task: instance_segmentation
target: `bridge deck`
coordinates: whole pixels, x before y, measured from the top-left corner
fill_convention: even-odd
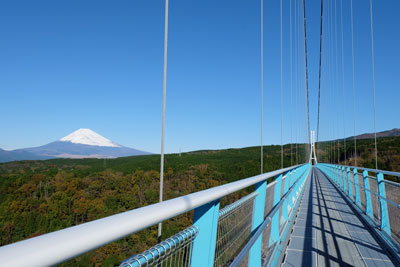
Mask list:
[[[338,190],[322,172],[315,167],[311,178],[307,183],[299,210],[285,255],[283,266],[395,266],[392,262],[385,251],[352,209],[342,197]]]

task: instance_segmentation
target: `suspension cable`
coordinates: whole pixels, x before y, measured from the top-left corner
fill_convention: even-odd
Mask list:
[[[263,0],[261,0],[261,49],[260,53],[261,59],[261,67],[260,65],[261,71],[261,138],[261,164],[260,162],[261,168],[261,175],[263,172]]]
[[[291,143],[290,152],[291,166],[293,166],[293,119],[292,117],[293,113],[292,109],[293,105],[293,85],[292,78],[293,80],[292,73],[292,0],[290,0],[290,20],[289,18],[290,24],[290,107],[291,105],[290,114],[290,120],[291,132],[290,141]]]
[[[357,147],[356,128],[356,122],[355,115],[356,117],[355,100],[355,77],[354,50],[354,32],[353,13],[353,0],[350,1],[351,22],[351,37],[352,37],[351,41],[352,49],[352,82],[353,102],[353,125],[354,145],[354,152],[355,162],[354,166],[357,166]]]
[[[281,67],[281,75],[280,73],[281,81],[281,168],[283,168],[283,21],[282,16],[283,18],[282,11],[282,0],[280,0],[280,47],[281,45],[280,49],[281,55],[280,53]]]
[[[317,141],[316,143],[318,147],[319,136],[320,118],[320,105],[321,87],[321,72],[322,54],[322,50],[323,32],[323,0],[321,0],[321,9],[320,28],[320,49],[319,54],[320,52],[319,59],[319,75],[318,94],[318,107],[317,126]]]
[[[346,130],[345,117],[345,91],[344,86],[345,88],[344,81],[344,50],[343,31],[343,0],[340,0],[341,16],[341,49],[342,77],[342,86],[343,106],[343,132],[344,152],[344,161],[345,165],[347,165],[346,163],[347,161],[346,148],[346,133],[345,128]]]
[[[374,132],[375,152],[375,168],[378,169],[378,165],[377,160],[378,162],[377,153],[377,146],[376,127],[376,110],[375,91],[375,71],[374,52],[374,41],[373,22],[373,11],[372,0],[370,0],[370,19],[371,39],[371,51],[372,71],[372,76],[373,96],[373,102],[374,122]]]
[[[294,55],[294,61],[295,69],[294,67],[295,75],[294,73],[295,85],[295,115],[299,114],[298,113],[297,111],[298,107],[298,95],[299,85],[298,87],[299,74],[298,61],[299,63],[298,56],[298,20],[298,9],[299,5],[297,0],[294,1],[295,4],[294,7],[295,8],[294,17],[294,48],[295,46]],[[296,136],[296,165],[299,164],[298,139],[299,129],[299,123],[297,119],[296,120],[296,130],[295,128]]]
[[[164,56],[163,79],[163,97],[162,120],[162,130],[161,145],[161,149],[160,184],[160,196],[159,201],[162,202],[163,200],[163,189],[164,167],[164,157],[165,135],[165,115],[166,97],[166,93],[167,71],[167,55],[168,33],[168,0],[165,0],[165,18],[164,41]],[[162,224],[161,221],[158,225],[158,241],[160,242],[161,241],[162,229]]]
[[[335,93],[336,91],[335,97],[339,98],[338,97],[337,87],[338,75],[338,40],[337,27],[338,29],[337,22],[337,0],[335,0],[335,6],[334,10],[335,18]],[[340,164],[340,150],[339,135],[340,137],[339,128],[339,121],[336,115],[337,127],[338,132],[337,139],[337,148],[338,164]]]
[[[305,65],[305,80],[306,92],[306,96],[307,116],[307,128],[308,140],[308,144],[310,144],[310,128],[309,109],[309,97],[308,78],[308,72],[307,53],[307,43],[306,24],[306,11],[305,0],[303,0],[303,8],[304,28],[304,37]]]

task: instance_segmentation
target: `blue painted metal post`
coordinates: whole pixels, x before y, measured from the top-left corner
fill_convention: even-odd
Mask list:
[[[338,178],[336,166],[334,168],[332,167],[328,168],[330,167],[325,167],[330,171],[332,179],[339,185],[340,185],[340,182]]]
[[[347,166],[346,175],[348,182],[348,193],[349,197],[353,200],[353,196],[351,183],[350,168],[348,167]]]
[[[361,209],[361,203],[359,190],[358,177],[358,172],[356,168],[353,169],[353,174],[355,186],[355,193],[356,205],[358,205]]]
[[[292,188],[293,185],[297,180],[301,174],[304,167],[302,166],[303,167],[299,167],[292,171],[292,177],[290,181],[290,185],[289,188]],[[290,195],[288,199],[290,205],[293,210],[294,207],[294,200],[295,190],[293,190]]]
[[[364,188],[366,203],[366,213],[369,217],[373,219],[374,218],[373,213],[373,211],[371,199],[371,194],[369,190],[370,190],[368,176],[368,171],[364,170],[363,173],[364,184]]]
[[[333,174],[336,181],[339,186],[341,186],[341,182],[339,176],[339,171],[337,166],[335,164],[335,168],[333,170]]]
[[[286,178],[285,180],[284,187],[283,195],[285,195],[288,191],[291,179],[293,179],[292,176],[293,172],[291,171],[290,171],[285,174]],[[288,203],[290,203],[287,198],[284,202],[282,209],[282,216],[285,221],[289,220],[288,219]]]
[[[347,191],[347,187],[348,183],[347,178],[345,174],[345,169],[344,167],[340,167],[341,171],[341,175],[343,180],[343,188],[344,192],[348,193]]]
[[[194,210],[194,215],[193,224],[198,227],[199,231],[198,236],[194,239],[193,246],[192,262],[192,266],[197,267],[210,267],[214,265],[215,248],[216,244],[219,207],[219,200],[204,205]]]
[[[330,170],[332,174],[332,176],[335,180],[338,185],[340,186],[340,180],[338,176],[338,170],[336,166],[335,167],[331,167]],[[329,168],[328,166],[327,168]]]
[[[338,177],[338,170],[336,165],[335,165],[333,170],[333,174],[334,178],[339,185],[340,185],[340,181]]]
[[[343,180],[341,176],[341,170],[339,166],[336,166],[337,170],[337,172],[339,183],[341,188],[343,188]]]
[[[381,216],[381,230],[385,231],[389,236],[391,235],[391,231],[390,226],[389,217],[387,205],[387,201],[384,199],[380,198]],[[377,179],[379,196],[385,198],[386,198],[384,176],[382,173],[377,173]]]
[[[276,212],[272,219],[271,226],[271,232],[269,242],[269,246],[276,242],[280,242],[279,227],[279,223],[280,219],[279,216],[279,212]],[[280,201],[281,195],[282,173],[275,178],[277,183],[275,184],[274,193],[274,199],[273,204],[274,208]]]
[[[252,230],[256,229],[260,225],[264,222],[264,213],[266,197],[267,180],[260,182],[255,185],[255,191],[259,193],[255,199],[253,213],[253,219]],[[261,266],[262,239],[262,234],[253,245],[250,251],[249,266]]]

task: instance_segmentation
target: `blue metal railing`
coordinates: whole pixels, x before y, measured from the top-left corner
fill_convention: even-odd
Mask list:
[[[199,231],[196,226],[192,226],[178,233],[158,244],[140,254],[134,256],[124,261],[120,265],[121,267],[146,266],[190,266],[191,264],[190,260],[192,251],[191,246],[193,240],[197,235]]]
[[[248,253],[249,266],[261,266],[262,259],[265,260],[266,249],[271,249],[280,243],[282,232],[282,222],[289,222],[289,212],[293,215],[294,205],[300,197],[302,188],[311,168],[311,164],[304,164],[266,173],[162,202],[104,218],[12,244],[0,247],[0,254],[1,264],[8,266],[47,266],[57,264],[78,256],[84,253],[184,213],[194,210],[193,227],[197,231],[185,231],[186,234],[181,233],[177,239],[173,237],[170,239],[179,243],[191,238],[191,259],[187,261],[193,266],[214,266],[219,216],[219,204],[221,198],[233,193],[251,186],[255,187],[255,193],[251,218],[251,230],[247,239],[255,239]],[[161,247],[157,246],[145,253],[142,259],[148,261],[154,257],[153,263],[165,255],[162,249],[164,245],[167,254],[171,251],[165,243],[160,243]],[[274,178],[274,182],[267,188],[274,187],[273,210],[268,214],[264,214],[266,207],[267,179]],[[266,221],[270,221],[269,246],[262,246],[261,241],[263,236],[258,234],[256,240],[254,235]],[[268,251],[269,255],[279,255],[279,250]]]
[[[276,175],[273,182],[268,185],[266,180],[256,184],[256,190],[248,195],[220,210],[216,221],[213,213],[208,214],[208,224],[215,223],[213,227],[205,228],[195,222],[194,226],[199,228],[199,235],[204,234],[208,236],[214,232],[207,230],[217,228],[217,234],[203,243],[198,242],[198,235],[194,240],[190,252],[191,259],[181,265],[174,265],[175,261],[172,261],[172,266],[255,266],[275,265],[281,259],[283,246],[291,226],[303,187],[310,170],[311,166],[307,164]],[[164,262],[168,267],[168,258],[153,259],[149,252],[145,252],[124,262],[124,267],[129,263],[130,267],[147,266],[163,266]],[[265,217],[266,191],[274,193],[274,202],[272,208]],[[217,204],[213,203],[208,206],[214,212]],[[208,262],[198,259],[208,257]],[[261,241],[262,239],[268,246],[262,246]],[[147,254],[146,259],[141,254]],[[230,222],[225,223],[228,217]],[[260,220],[256,221],[258,215]],[[247,216],[251,216],[249,221]],[[268,228],[269,233],[265,232]]]
[[[272,251],[263,251],[265,258],[258,263],[253,260],[249,262],[248,266],[276,266],[283,257],[283,246],[286,246],[287,236],[295,217],[297,208],[300,202],[299,200],[302,194],[302,190],[309,175],[311,164],[302,169],[295,179],[286,179],[284,194],[280,196],[279,200],[265,219],[262,224],[258,226],[248,242],[235,259],[230,266],[242,266],[247,264],[243,262],[251,252],[258,252],[257,241],[262,240],[262,236],[267,233],[265,230],[270,226],[270,231],[271,231],[268,242],[269,244],[268,249]],[[279,195],[279,190],[275,190],[275,196]],[[283,227],[279,227],[283,220],[284,225]],[[281,179],[283,177],[278,177],[278,184]],[[250,259],[254,259],[252,255]]]
[[[371,169],[351,166],[347,166],[327,164],[317,164],[317,167],[327,175],[334,183],[348,198],[360,213],[365,215],[364,217],[371,227],[377,229],[379,234],[385,242],[395,253],[396,257],[400,257],[400,184],[386,179],[389,175],[395,179],[400,180],[400,173],[381,170]]]

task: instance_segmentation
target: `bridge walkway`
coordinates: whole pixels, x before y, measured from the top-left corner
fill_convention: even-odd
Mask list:
[[[341,194],[324,173],[317,168],[313,168],[312,177],[307,182],[302,200],[284,257],[283,266],[395,266],[384,249],[369,231]]]

